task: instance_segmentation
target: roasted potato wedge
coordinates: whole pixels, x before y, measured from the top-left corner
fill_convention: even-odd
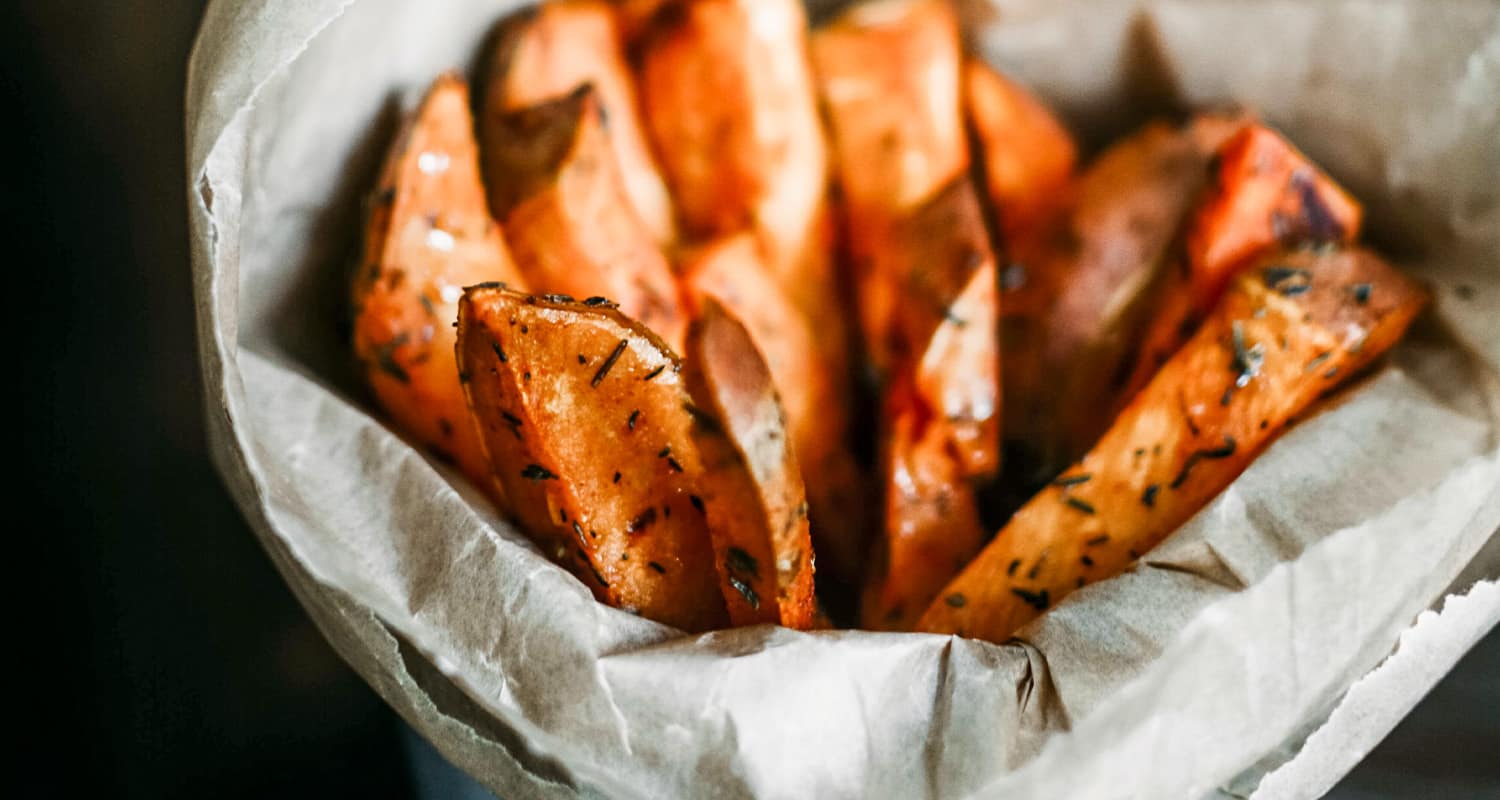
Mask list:
[[[970,163],[960,95],[961,50],[956,17],[949,3],[938,0],[887,0],[857,4],[813,33],[811,48],[823,110],[833,147],[846,251],[866,354],[876,370],[890,370],[892,355],[887,348],[894,310],[902,301],[899,279],[882,271],[882,254],[890,248],[891,227],[967,172]]]
[[[491,114],[487,124],[491,135],[483,159],[492,212],[502,221],[516,262],[533,289],[579,297],[604,296],[617,303],[623,312],[651,328],[675,348],[681,348],[687,321],[680,304],[677,284],[668,260],[626,198],[597,90],[588,84],[563,97],[521,110]]]
[[[624,53],[624,38],[614,4],[600,0],[553,0],[513,14],[500,25],[492,37],[485,65],[484,99],[480,129],[486,150],[496,146],[497,137],[512,133],[506,128],[493,129],[490,124],[496,114],[520,110],[570,93],[587,83],[595,88],[601,116],[609,121],[604,132],[613,150],[626,196],[655,241],[666,247],[676,239],[674,208],[642,126],[633,78]]]
[[[1210,312],[1234,271],[1252,257],[1268,249],[1302,243],[1353,242],[1358,236],[1362,222],[1362,207],[1336,183],[1278,133],[1262,124],[1248,125],[1222,144],[1216,155],[1212,177],[1191,218],[1184,238],[1183,269],[1171,273],[1161,306],[1145,336],[1123,402],[1143,385],[1194,331],[1199,321]]]
[[[882,431],[882,462],[885,496],[884,536],[867,575],[862,614],[865,625],[881,629],[908,629],[938,590],[976,554],[984,539],[971,482],[992,478],[1000,469],[1000,373],[999,312],[996,268],[972,180],[964,175],[891,228],[890,245],[873,262],[899,289],[902,300],[895,308],[890,350],[897,355],[886,393],[887,428]]]
[[[998,217],[998,227],[1006,242],[1032,235],[1039,228],[1045,228],[1067,204],[1077,160],[1077,147],[1072,137],[1051,111],[1031,94],[983,62],[971,56],[964,63],[964,102],[991,204]]]
[[[861,613],[861,626],[873,630],[911,630],[937,593],[975,557],[986,540],[973,490],[955,456],[948,433],[913,392],[897,390],[888,401],[885,416],[890,422],[884,441],[884,527],[865,584]]]
[[[806,45],[807,22],[802,4],[796,0],[674,0],[662,4],[641,37],[639,77],[650,130],[686,229],[699,239],[750,230],[760,237],[780,282],[805,311],[829,311],[816,305],[836,295],[830,252],[832,231],[827,209],[828,153],[819,118]]]
[[[601,601],[692,632],[722,627],[729,618],[718,585],[707,523],[695,493],[703,470],[690,432],[693,423],[676,356],[660,338],[607,303],[525,295],[496,285],[470,286],[459,306],[458,355],[468,402],[496,482],[503,486],[514,516],[557,562],[574,572]]]
[[[903,370],[910,369],[915,392],[936,420],[933,424],[945,430],[964,477],[990,478],[999,470],[1001,409],[998,281],[995,262],[972,181],[964,175],[894,225],[887,247],[875,260],[876,269],[889,276],[900,297],[894,310],[891,348]]]
[[[880,0],[858,3],[812,34],[811,53],[837,164],[837,176],[849,217],[860,227],[865,221],[888,220],[925,201],[968,169],[969,155],[961,104],[961,49],[957,17],[947,0]]]
[[[1397,341],[1427,300],[1422,290],[1368,250],[1354,249],[1275,251],[1236,277],[1208,321],[1132,401],[1092,450],[1022,508],[973,563],[927,608],[919,629],[999,641],[1078,587],[1113,576],[1181,525],[1224,489],[1300,412],[1371,363]]]
[[[367,221],[363,259],[353,279],[353,345],[379,404],[400,427],[444,459],[456,462],[474,481],[487,486],[488,465],[470,424],[453,354],[455,318],[463,286],[496,279],[522,286],[522,279],[508,253],[499,228],[490,220],[480,179],[467,84],[452,74],[438,78],[396,139],[379,178]]]
[[[812,627],[817,613],[807,501],[801,475],[771,373],[746,328],[710,297],[689,329],[684,377],[697,412],[691,436],[698,449],[703,469],[698,485],[716,558],[721,589],[732,625],[771,623],[804,630]]]
[[[1028,480],[1049,479],[1091,445],[1109,423],[1120,388],[1128,376],[1136,346],[1161,293],[1164,274],[1185,215],[1206,180],[1208,162],[1218,144],[1245,123],[1238,115],[1201,115],[1180,128],[1156,122],[1107,149],[1078,181],[1075,204],[1061,233],[1045,237],[1013,251],[1004,284],[1035,284],[1037,294],[1020,306],[1034,313],[1007,315],[1002,336],[1019,363],[1007,366],[1006,407],[1007,450],[1018,455],[1017,474]]]
[[[681,262],[685,292],[697,315],[713,301],[725,306],[743,323],[767,363],[785,409],[794,448],[803,470],[811,506],[813,536],[822,565],[842,580],[853,580],[862,567],[867,512],[862,503],[862,478],[844,440],[846,415],[836,375],[819,358],[815,331],[773,277],[752,234],[742,234],[720,238],[686,256]]]

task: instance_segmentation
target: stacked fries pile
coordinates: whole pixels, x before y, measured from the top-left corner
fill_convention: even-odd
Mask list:
[[[1248,111],[1202,113],[1147,125],[1082,165],[1068,129],[1028,91],[963,50],[956,14],[946,0],[859,2],[812,31],[798,0],[556,0],[499,23],[472,93],[456,74],[438,78],[393,145],[369,207],[364,254],[353,279],[354,349],[383,410],[411,438],[464,471],[552,557],[608,604],[691,631],[764,623],[807,629],[848,622],[871,629],[943,632],[1001,641],[1073,590],[1118,574],[1203,507],[1313,402],[1367,368],[1399,339],[1425,303],[1425,292],[1358,243],[1362,207],[1295,147]]]

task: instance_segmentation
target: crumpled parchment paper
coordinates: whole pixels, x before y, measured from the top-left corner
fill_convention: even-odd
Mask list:
[[[1435,310],[1380,371],[1295,427],[1210,506],[1127,574],[1078,592],[1004,646],[940,636],[746,629],[693,637],[594,603],[583,585],[547,562],[460,479],[427,461],[371,414],[340,333],[345,262],[356,251],[359,197],[370,186],[397,119],[439,71],[470,64],[489,25],[520,3],[501,0],[222,0],[210,5],[190,65],[187,114],[195,286],[210,438],[225,481],[289,584],[345,659],[449,758],[506,797],[1061,797],[1312,796],[1333,785],[1500,616],[1500,434],[1500,6],[1486,0],[961,2],[974,48],[1042,93],[1091,141],[1105,141],[1156,110],[1237,100],[1257,108],[1369,205],[1368,237],[1434,288]]]

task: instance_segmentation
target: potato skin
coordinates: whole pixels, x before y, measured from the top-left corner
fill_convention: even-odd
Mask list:
[[[801,474],[771,373],[747,330],[711,297],[689,329],[684,378],[699,414],[691,431],[704,465],[699,485],[726,607],[733,626],[769,623],[805,630],[813,626],[818,611],[814,590],[813,547],[809,534],[808,507]]]
[[[753,235],[741,234],[714,240],[685,256],[681,261],[684,291],[695,316],[700,316],[711,301],[722,305],[745,326],[768,366],[784,408],[792,442],[803,471],[811,509],[813,535],[821,565],[843,580],[852,579],[862,568],[868,512],[863,503],[864,481],[845,444],[843,393],[836,374],[825,367],[817,352],[816,331],[776,282]]]
[[[486,122],[495,114],[522,109],[569,94],[585,84],[593,85],[602,114],[610,121],[605,133],[613,150],[626,197],[658,245],[667,246],[676,240],[674,208],[643,128],[635,85],[625,54],[625,45],[618,4],[597,0],[554,0],[516,13],[501,23],[493,34],[485,62],[481,134],[488,150],[502,132],[489,129]]]
[[[480,180],[467,85],[455,75],[440,76],[394,142],[377,183],[365,230],[364,257],[352,281],[353,347],[378,402],[399,427],[445,460],[455,461],[474,482],[488,486],[488,465],[470,424],[453,354],[453,327],[462,287],[489,280],[523,284],[503,241],[500,229],[490,220]]]
[[[1362,206],[1278,133],[1263,124],[1251,124],[1224,142],[1217,151],[1210,181],[1190,217],[1178,268],[1169,274],[1161,305],[1145,335],[1132,375],[1121,397],[1126,402],[1187,339],[1198,324],[1212,309],[1235,270],[1266,249],[1303,243],[1354,242],[1362,225]]]
[[[494,113],[486,120],[490,136],[483,160],[492,211],[501,220],[514,257],[531,288],[583,298],[602,295],[619,304],[621,311],[645,324],[680,351],[687,322],[669,261],[628,201],[608,135],[598,91],[586,85],[565,96],[519,110]]]
[[[1300,412],[1367,366],[1398,340],[1427,300],[1422,290],[1366,249],[1274,251],[1237,276],[1210,319],[1134,399],[1089,453],[1019,510],[973,563],[929,606],[918,627],[923,631],[958,634],[999,642],[1079,586],[1112,577],[1171,533],[1226,487]]]
[[[468,401],[496,481],[503,486],[515,517],[548,555],[575,574],[603,602],[693,633],[723,626],[728,618],[717,583],[707,525],[694,494],[703,469],[690,433],[692,422],[676,356],[658,336],[610,306],[521,294],[500,286],[470,286],[460,305],[458,351]]]

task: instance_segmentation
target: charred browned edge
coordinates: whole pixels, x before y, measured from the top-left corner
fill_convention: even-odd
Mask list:
[[[541,308],[560,310],[606,319],[627,329],[631,336],[639,336],[670,358],[675,372],[681,368],[681,358],[668,343],[648,327],[620,311],[615,303],[603,297],[595,297],[579,300],[566,295],[530,293],[516,290],[501,282],[488,282],[465,287],[463,302],[474,302],[478,296],[486,294],[497,294],[518,303]]]
[[[532,5],[509,14],[496,23],[486,37],[481,51],[485,54],[480,64],[477,90],[473,99],[475,118],[479,117],[491,92],[502,87],[514,60],[515,53],[522,41],[536,23],[541,13],[541,5]]]
[[[602,121],[601,106],[593,85],[586,83],[565,95],[514,111],[492,113],[484,124],[487,135],[482,155],[491,213],[498,219],[503,219],[524,200],[544,190],[555,182],[559,173],[575,154],[591,120],[597,124]]]

